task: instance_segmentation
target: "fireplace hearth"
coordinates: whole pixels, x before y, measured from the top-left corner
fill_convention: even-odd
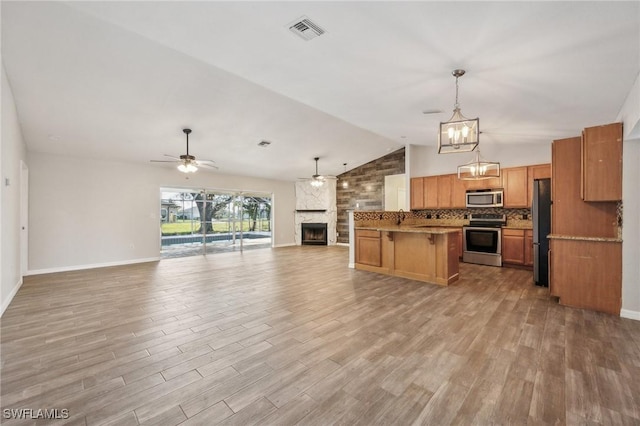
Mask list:
[[[303,245],[327,245],[327,223],[301,223],[301,234],[302,238],[301,243]]]

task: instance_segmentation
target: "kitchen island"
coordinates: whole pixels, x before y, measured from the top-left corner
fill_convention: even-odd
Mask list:
[[[457,229],[441,227],[419,226],[413,225],[355,227],[355,269],[374,272],[442,285],[448,285],[459,278],[459,266]]]

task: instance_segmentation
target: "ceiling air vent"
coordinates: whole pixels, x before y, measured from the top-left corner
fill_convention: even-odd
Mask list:
[[[325,30],[318,25],[313,22],[306,16],[301,17],[289,25],[289,30],[303,39],[308,41],[321,35],[325,33]]]
[[[257,144],[259,145],[258,146],[267,148],[271,143],[271,142],[264,140],[263,140]]]

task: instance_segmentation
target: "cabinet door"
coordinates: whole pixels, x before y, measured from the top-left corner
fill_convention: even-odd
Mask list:
[[[452,208],[453,175],[438,175],[437,178],[437,204],[438,208]]]
[[[551,230],[552,234],[594,237],[616,238],[618,234],[617,207],[617,202],[603,202],[595,203],[583,201],[580,196],[581,166],[580,162],[581,140],[580,136],[553,141],[552,148],[552,226]]]
[[[582,163],[582,182],[581,191],[584,201],[618,201],[622,199],[622,123],[614,123],[607,125],[585,128],[583,132],[581,151]]]
[[[463,248],[464,250],[463,243],[463,229],[461,228],[460,227],[457,233],[457,237],[458,243],[457,241],[458,247],[458,257],[461,258],[463,257]]]
[[[356,239],[355,256],[355,262],[361,264],[373,266],[381,266],[381,240],[379,231],[363,230],[356,230],[355,235]]]
[[[462,209],[466,208],[466,185],[464,180],[459,180],[456,173],[452,177],[451,203],[451,208]]]
[[[465,181],[466,185],[466,189],[470,190],[493,189],[503,188],[502,176],[503,174],[501,170],[501,176],[496,178],[483,179],[479,180],[471,180]]]
[[[424,208],[431,209],[438,209],[438,176],[423,177],[424,201]]]
[[[410,183],[411,196],[410,203],[410,209],[415,210],[424,209],[424,200],[423,179],[421,176],[416,178],[411,178]]]
[[[504,208],[522,208],[527,207],[528,203],[527,202],[528,172],[527,167],[504,168],[502,171],[504,190]]]
[[[503,263],[507,263],[523,265],[525,260],[524,249],[524,230],[512,229],[503,229],[502,242],[502,259]]]
[[[541,165],[528,166],[528,186],[527,203],[527,207],[531,207],[531,203],[533,198],[533,180],[538,179],[551,178],[551,164],[539,164]]]
[[[533,266],[533,230],[525,230],[524,243],[524,264],[527,266]]]

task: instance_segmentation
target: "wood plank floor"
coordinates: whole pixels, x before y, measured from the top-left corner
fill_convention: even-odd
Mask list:
[[[4,424],[39,424],[43,421],[5,419],[10,409],[50,409],[69,410],[64,424],[170,425],[174,424],[347,425],[396,424],[640,424],[640,322],[557,305],[545,289],[533,286],[530,271],[461,264],[461,279],[448,288],[348,269],[346,248],[302,246],[166,260],[160,262],[28,277],[1,320],[1,404]]]

